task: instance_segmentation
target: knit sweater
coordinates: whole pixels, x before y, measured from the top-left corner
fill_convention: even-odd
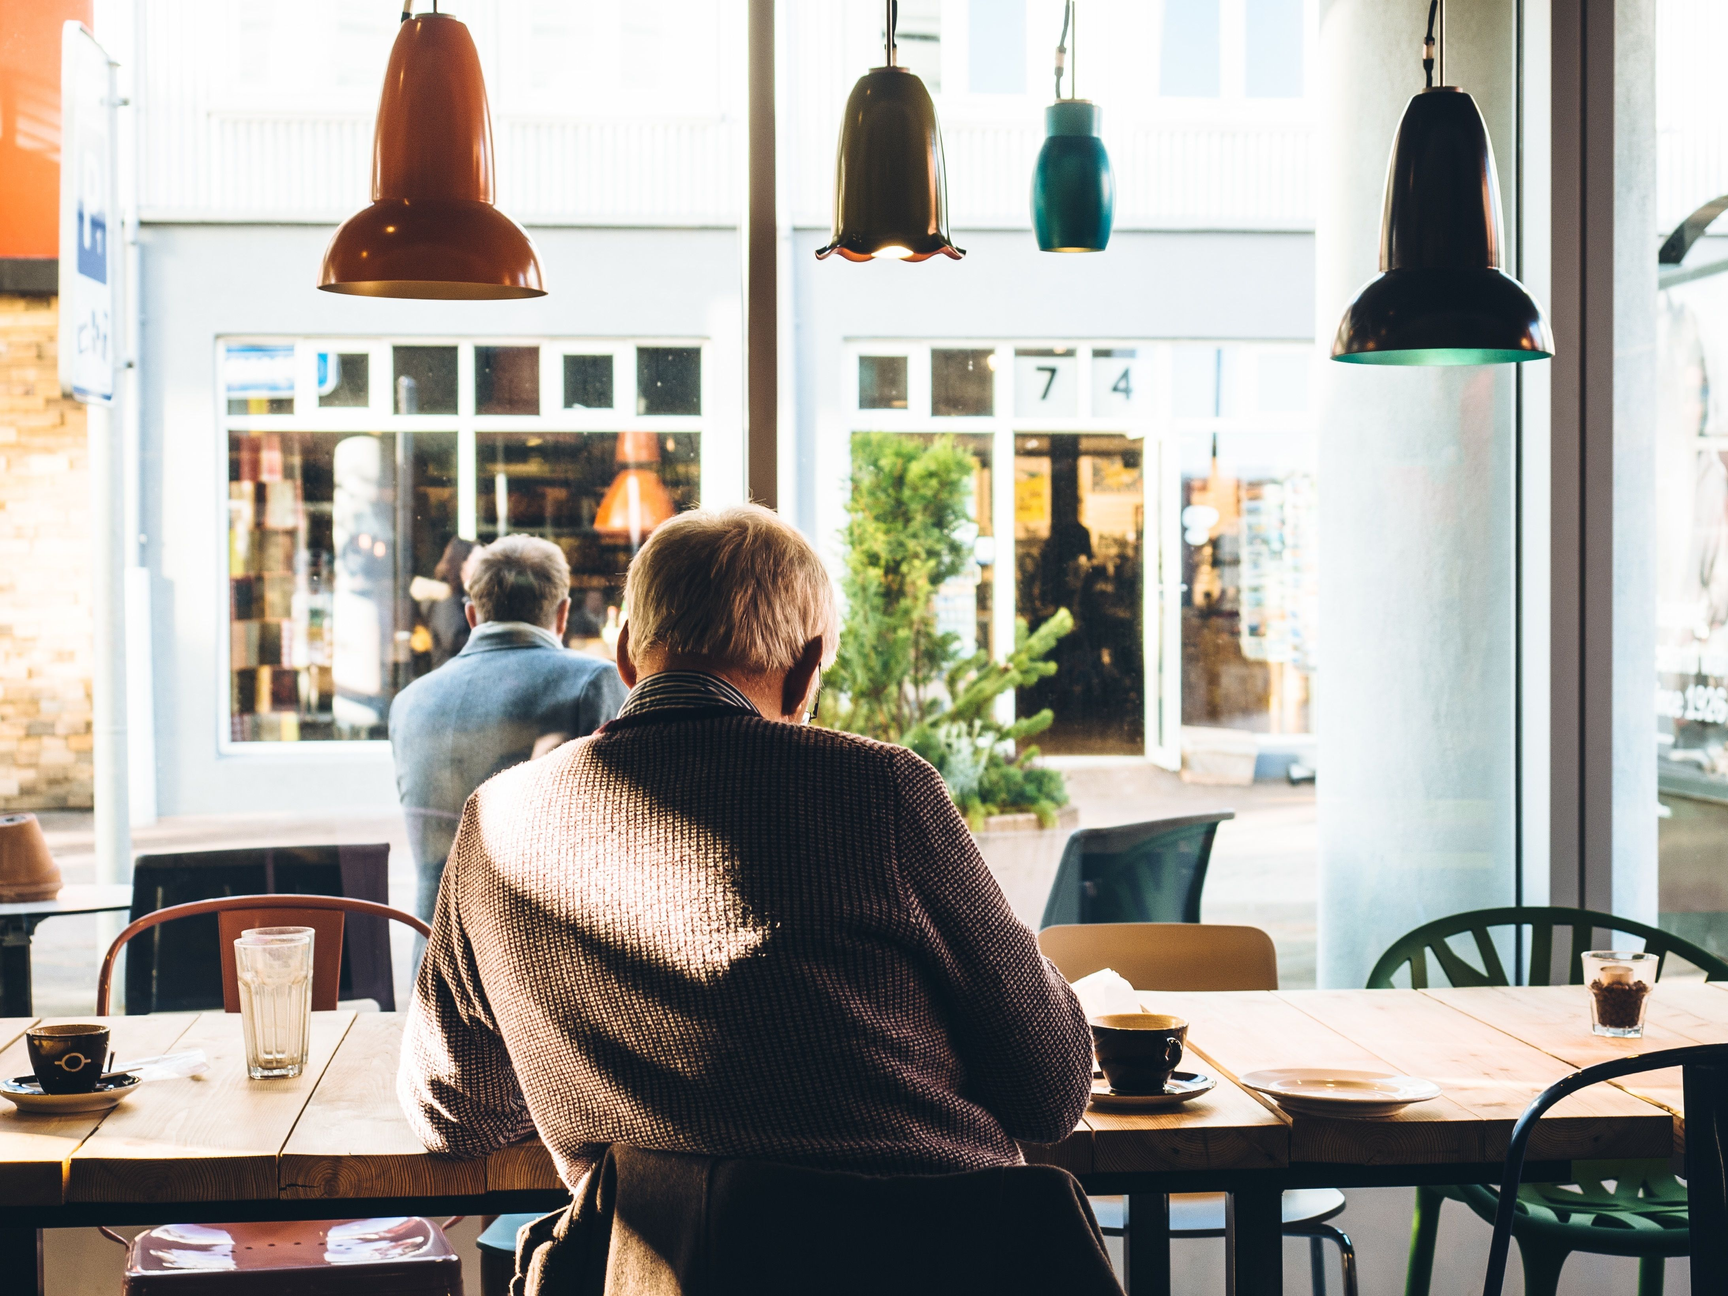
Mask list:
[[[904,748],[719,707],[648,710],[491,779],[468,801],[446,871],[406,1030],[397,1092],[413,1128],[431,1151],[475,1158],[538,1131],[567,1182],[574,1182],[611,1143],[878,1173],[942,1172],[1018,1162],[1017,1141],[1052,1143],[1073,1132],[1090,1093],[1091,1046],[1080,1004],[1005,902],[935,769]]]

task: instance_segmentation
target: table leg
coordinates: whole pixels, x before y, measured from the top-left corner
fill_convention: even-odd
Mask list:
[[[1695,1065],[1684,1068],[1685,1160],[1689,1210],[1691,1287],[1694,1296],[1717,1295],[1728,1290],[1728,1176],[1724,1172],[1724,1157],[1728,1150],[1728,1068]]]
[[[1227,1196],[1226,1272],[1228,1296],[1282,1296],[1282,1192],[1274,1186],[1235,1191]]]
[[[0,1017],[26,1017],[33,1016],[30,954],[34,923],[23,917],[14,916],[0,918]]]
[[[1168,1195],[1160,1193],[1128,1194],[1124,1199],[1123,1262],[1122,1285],[1127,1296],[1171,1296],[1171,1281]]]
[[[34,1275],[34,1283],[21,1289],[30,1296],[43,1296],[44,1290],[42,1247],[42,1234],[40,1230],[25,1228],[0,1228],[0,1264],[8,1273]],[[8,1285],[6,1290],[14,1290]]]

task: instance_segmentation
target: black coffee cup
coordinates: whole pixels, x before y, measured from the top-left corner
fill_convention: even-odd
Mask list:
[[[32,1068],[45,1093],[60,1094],[88,1093],[94,1091],[104,1070],[109,1048],[109,1028],[96,1024],[37,1025],[26,1032],[27,1049]]]
[[[1106,1015],[1093,1018],[1090,1023],[1096,1056],[1112,1090],[1122,1095],[1144,1095],[1162,1093],[1182,1058],[1188,1024],[1183,1018],[1161,1014],[1140,1013]]]

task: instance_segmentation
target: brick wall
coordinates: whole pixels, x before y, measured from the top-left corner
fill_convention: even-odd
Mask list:
[[[82,405],[60,396],[56,371],[57,300],[0,294],[0,810],[92,806],[90,521],[85,417]]]

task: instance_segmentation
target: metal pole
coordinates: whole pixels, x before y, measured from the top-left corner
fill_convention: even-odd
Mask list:
[[[778,508],[778,413],[779,359],[775,109],[775,0],[747,0],[748,191],[743,234],[745,331],[746,486],[750,500],[770,508]]]

